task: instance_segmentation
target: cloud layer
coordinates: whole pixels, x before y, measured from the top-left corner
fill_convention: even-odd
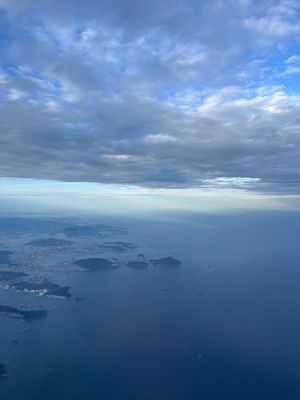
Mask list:
[[[185,1],[90,0],[85,2],[73,0],[47,1],[30,0],[25,2],[0,0],[0,176],[113,183],[163,187],[237,187],[278,192],[298,192],[300,180],[300,111],[299,80],[300,64],[300,5],[296,0],[266,1],[245,0]]]

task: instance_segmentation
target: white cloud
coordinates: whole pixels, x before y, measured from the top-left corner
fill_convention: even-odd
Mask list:
[[[293,41],[300,32],[299,14],[300,6],[296,1],[193,1],[137,2],[133,0],[91,1],[88,8],[78,1],[64,0],[60,2],[30,0],[26,6],[24,2],[0,0],[7,29],[3,33],[6,45],[0,48],[3,66],[0,77],[1,91],[0,114],[0,175],[102,182],[167,187],[187,187],[211,184],[232,185],[278,191],[296,191],[299,186],[300,154],[299,129],[300,100],[297,91],[284,85],[298,72],[299,55],[294,54]],[[278,46],[284,63],[276,61]]]
[[[300,66],[288,66],[284,71],[276,75],[279,77],[290,76],[288,75],[299,74],[300,72]]]
[[[161,134],[157,134],[155,135],[149,135],[145,137],[145,142],[151,143],[154,144],[162,144],[171,142],[175,142],[177,139],[174,137],[167,135]]]
[[[259,178],[243,177],[219,177],[215,178],[205,179],[202,182],[204,185],[213,188],[223,187],[234,188],[246,188],[256,186],[256,184],[261,181],[260,180]]]
[[[287,64],[291,64],[300,62],[300,55],[292,55],[294,56],[290,56],[286,61]]]
[[[21,100],[26,94],[20,90],[15,88],[11,88],[7,93],[7,96],[6,96],[8,100],[13,101]]]

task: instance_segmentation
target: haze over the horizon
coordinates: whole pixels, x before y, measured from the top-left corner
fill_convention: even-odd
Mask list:
[[[265,203],[269,199],[268,208],[290,207],[290,195],[294,201],[300,193],[300,144],[299,140],[300,90],[300,2],[292,0],[237,0],[199,1],[193,0],[139,1],[135,0],[37,1],[0,0],[0,93],[0,169],[2,196],[9,204],[11,197],[11,178],[15,178],[15,198],[26,197],[20,188],[21,183],[43,189],[45,181],[53,181],[63,197],[64,191],[58,182],[98,182],[98,193],[109,187],[126,196],[129,187],[133,194],[147,193],[148,188],[156,188],[150,203],[158,192],[172,197],[174,193],[187,199],[191,192],[201,195],[226,196],[230,191],[230,207],[247,208],[266,208]],[[93,183],[88,186],[78,183],[75,191],[88,194],[96,190]],[[208,207],[209,200],[201,206]]]

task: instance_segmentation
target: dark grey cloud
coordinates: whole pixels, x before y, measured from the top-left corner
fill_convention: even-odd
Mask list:
[[[146,186],[186,187],[229,184],[270,191],[298,191],[300,172],[299,114],[300,98],[297,92],[278,78],[281,69],[284,77],[288,59],[298,60],[292,43],[300,31],[298,20],[300,6],[294,0],[278,1],[231,0],[201,1],[139,1],[135,0],[113,1],[43,1],[31,0],[26,2],[0,0],[2,39],[0,43],[1,66],[0,73],[0,176],[134,184]]]

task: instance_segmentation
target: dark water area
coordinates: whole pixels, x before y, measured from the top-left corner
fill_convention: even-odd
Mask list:
[[[46,319],[25,323],[6,318],[0,318],[0,361],[6,363],[11,378],[0,380],[0,398],[6,400],[75,399],[136,400],[145,399],[196,400],[300,399],[300,393],[300,215],[292,213],[262,214],[255,213],[241,216],[172,216],[144,221],[122,219],[118,224],[129,229],[126,241],[138,244],[133,254],[144,253],[149,259],[173,255],[184,263],[178,268],[163,268],[155,266],[137,270],[124,266],[111,270],[66,274],[59,277],[56,283],[72,286],[72,294],[85,299],[75,304],[66,300],[62,306],[50,312]],[[0,304],[6,303],[13,294],[0,290]],[[29,328],[19,333],[6,334],[22,328]],[[17,346],[11,343],[17,339]]]

